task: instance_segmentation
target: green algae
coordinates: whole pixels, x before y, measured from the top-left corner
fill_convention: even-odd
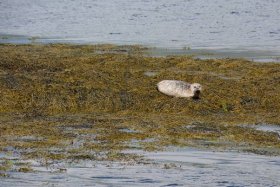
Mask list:
[[[217,149],[239,149],[251,152],[280,155],[280,141],[276,133],[264,132],[239,126],[243,124],[271,124],[280,125],[280,64],[274,63],[255,63],[242,59],[220,59],[202,60],[187,56],[149,57],[143,53],[144,48],[140,46],[88,45],[74,45],[52,44],[48,45],[1,45],[0,56],[0,152],[6,152],[8,146],[19,152],[24,159],[43,159],[46,163],[53,160],[72,160],[87,159],[91,160],[138,159],[134,154],[122,154],[123,150],[132,149],[161,150],[169,146],[211,147]],[[164,79],[175,79],[201,83],[203,87],[202,95],[200,100],[195,100],[183,98],[173,98],[160,94],[156,89],[156,83]],[[146,76],[145,72],[157,72],[150,76]]]

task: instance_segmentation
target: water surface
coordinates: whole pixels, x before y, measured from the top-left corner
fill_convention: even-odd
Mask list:
[[[271,157],[259,155],[233,152],[217,152],[190,149],[180,150],[161,152],[142,152],[146,159],[150,159],[149,164],[112,162],[82,162],[70,165],[56,164],[48,168],[34,165],[35,173],[26,173],[12,172],[10,178],[2,178],[0,181],[0,186],[40,186],[44,185],[49,186],[138,186],[233,186],[279,186],[280,182],[279,178],[280,174],[280,157]],[[59,168],[67,168],[62,171]]]
[[[176,48],[189,47],[193,48],[216,49],[236,49],[243,48],[253,50],[265,50],[280,51],[280,1],[276,0],[230,0],[226,1],[222,0],[180,0],[176,1],[160,0],[155,1],[139,0],[77,0],[73,1],[57,0],[27,0],[23,1],[19,0],[0,0],[0,33],[11,35],[22,35],[32,37],[39,37],[48,40],[66,41],[86,43],[106,43],[129,44],[141,44],[159,47]]]

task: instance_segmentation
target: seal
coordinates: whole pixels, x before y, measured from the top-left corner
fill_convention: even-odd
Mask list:
[[[191,97],[195,99],[198,99],[202,89],[202,86],[198,83],[193,83],[193,84],[182,81],[176,80],[163,80],[158,83],[157,86],[158,91],[164,94],[169,96],[180,97]]]

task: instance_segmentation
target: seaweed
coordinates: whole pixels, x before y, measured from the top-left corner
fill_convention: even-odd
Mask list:
[[[280,154],[280,141],[277,134],[259,131],[248,128],[240,127],[241,124],[256,124],[263,123],[280,125],[280,64],[274,63],[256,63],[241,59],[214,59],[202,60],[187,56],[149,57],[145,53],[145,48],[140,46],[88,45],[68,45],[64,44],[32,45],[14,45],[6,44],[0,46],[0,150],[4,152],[11,147],[24,158],[52,160],[79,159],[90,159],[94,160],[132,158],[136,160],[135,156],[122,153],[128,149],[160,150],[170,146],[186,146],[209,147],[229,149],[259,150],[255,152],[264,152],[268,147]],[[175,79],[200,83],[203,87],[201,98],[197,100],[182,98],[174,98],[163,95],[156,90],[156,83],[164,79]],[[147,72],[157,72],[147,77]],[[119,129],[131,129],[126,131]]]

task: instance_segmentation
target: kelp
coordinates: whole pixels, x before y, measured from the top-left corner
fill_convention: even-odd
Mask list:
[[[21,45],[1,44],[0,52],[0,151],[5,152],[10,149],[18,151],[23,158],[28,158],[50,160],[73,159],[111,160],[124,158],[136,160],[137,156],[122,153],[123,150],[132,149],[160,150],[170,146],[187,146],[218,149],[237,149],[259,153],[276,154],[280,153],[280,141],[277,133],[259,131],[243,125],[266,124],[280,125],[280,63],[256,63],[243,59],[211,59],[203,60],[188,56],[152,57],[145,55],[145,48],[140,46],[88,45],[73,45],[59,44],[37,45]],[[199,100],[194,100],[190,98],[173,98],[159,93],[156,88],[156,83],[164,79],[173,79],[199,83],[203,86],[202,94]]]

